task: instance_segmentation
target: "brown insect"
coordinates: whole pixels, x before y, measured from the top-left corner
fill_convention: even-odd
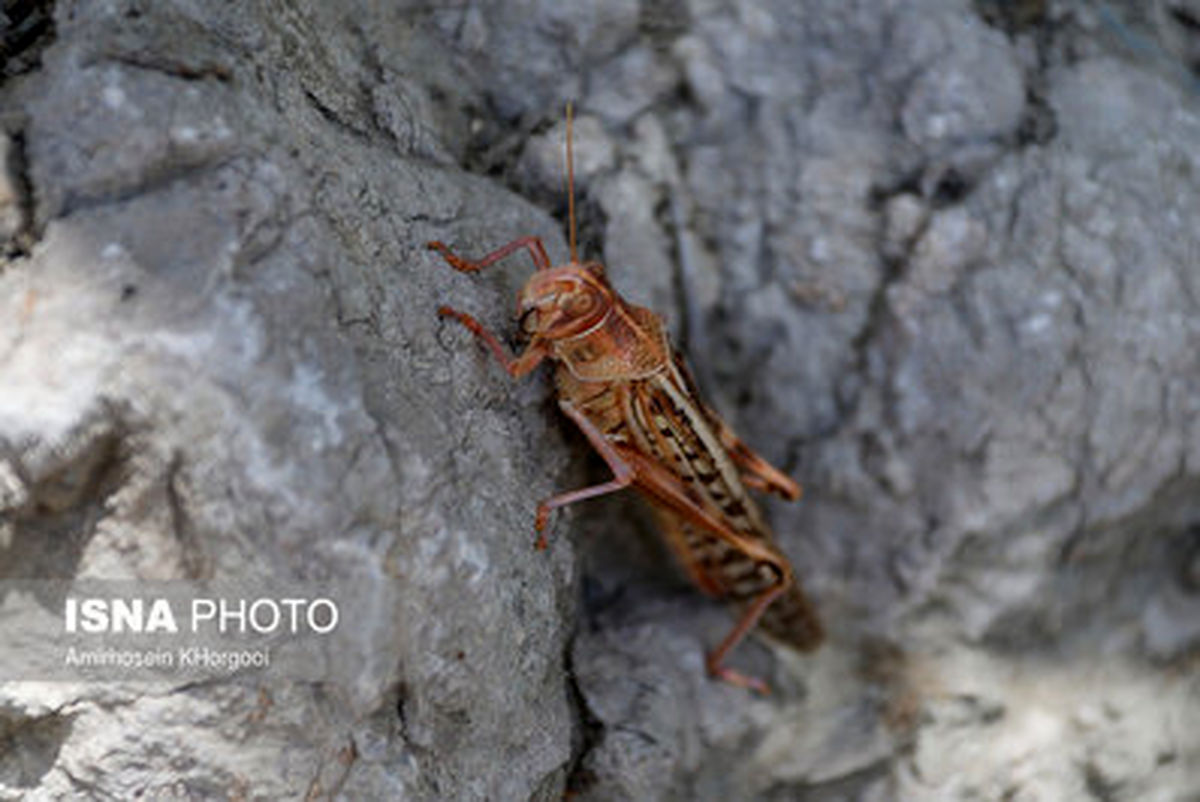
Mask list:
[[[484,343],[513,378],[523,377],[547,358],[554,362],[559,407],[577,425],[612,470],[613,480],[547,498],[538,505],[535,524],[538,550],[546,548],[545,530],[552,510],[634,485],[654,503],[665,537],[696,585],[708,594],[740,604],[745,609],[735,627],[707,657],[708,672],[729,682],[766,693],[765,683],[723,666],[724,659],[755,625],[784,644],[806,651],[818,646],[824,635],[817,615],[795,580],[792,568],[746,488],[775,493],[791,501],[800,497],[801,487],[753,452],[702,402],[680,355],[671,346],[662,320],[650,310],[627,303],[611,288],[601,263],[578,261],[573,190],[572,109],[567,107],[570,264],[554,267],[539,237],[521,237],[473,262],[459,257],[440,241],[426,244],[459,272],[474,273],[524,248],[531,254],[536,269],[519,295],[519,320],[529,344],[519,356],[512,358],[497,338],[472,316],[443,305],[438,315],[457,320]]]

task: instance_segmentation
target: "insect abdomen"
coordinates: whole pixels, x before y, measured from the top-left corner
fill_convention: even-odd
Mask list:
[[[786,564],[781,554],[779,563],[755,560],[722,540],[709,534],[687,522],[679,520],[685,547],[700,574],[709,579],[720,595],[732,601],[747,603],[781,582],[786,585],[785,591],[762,613],[758,626],[764,633],[798,649],[808,651],[817,647],[824,639],[824,631],[814,607],[788,572],[786,576],[780,566]]]
[[[616,445],[626,445],[629,441],[629,426],[624,411],[624,400],[628,387],[622,382],[587,382],[578,380],[561,362],[556,370],[556,381],[559,397],[567,399],[603,433],[605,438]]]
[[[810,651],[819,646],[824,639],[824,629],[814,607],[797,583],[792,581],[787,588],[764,612],[759,621],[759,628],[769,635],[774,637],[803,651]]]

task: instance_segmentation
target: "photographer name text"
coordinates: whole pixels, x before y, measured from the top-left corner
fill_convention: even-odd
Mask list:
[[[171,650],[167,649],[145,650],[117,649],[84,649],[68,648],[63,663],[68,667],[84,670],[109,669],[147,669],[177,671],[192,669],[214,671],[235,672],[251,668],[266,668],[270,666],[271,654],[269,649],[217,649],[193,646]]]

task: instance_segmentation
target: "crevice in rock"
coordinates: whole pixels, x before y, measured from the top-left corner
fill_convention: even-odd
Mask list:
[[[875,209],[878,222],[877,240],[879,244],[876,250],[880,260],[881,276],[867,303],[864,323],[850,340],[851,361],[854,375],[860,377],[857,383],[842,385],[834,398],[839,410],[838,420],[850,421],[861,396],[862,389],[871,384],[871,352],[891,319],[888,298],[889,290],[904,277],[914,250],[928,226],[929,216],[907,240],[901,253],[888,256],[885,208],[890,199],[904,194],[923,195],[920,189],[920,170],[909,174],[893,186],[877,189],[871,193],[871,205]]]
[[[64,217],[106,206],[120,204],[179,185],[190,185],[198,182],[206,174],[213,173],[232,164],[237,158],[231,154],[226,156],[204,156],[195,160],[176,157],[167,159],[159,164],[148,164],[135,180],[126,185],[98,187],[95,192],[86,192],[67,196],[62,200],[61,208],[52,212],[53,216]]]
[[[1123,631],[1142,641],[1152,637],[1145,612],[1158,599],[1194,596],[1190,576],[1200,569],[1200,506],[1196,501],[1200,484],[1196,477],[1179,476],[1165,483],[1143,506],[1121,519],[1090,527],[1084,525],[1067,535],[1056,553],[1050,553],[1054,563],[1046,580],[1052,589],[1038,592],[1038,599],[1054,599],[1053,607],[1015,605],[1001,612],[984,633],[980,642],[998,653],[1015,654],[1038,651],[1065,654],[1080,654]],[[1194,635],[1184,637],[1186,626],[1181,618],[1179,634],[1170,650],[1155,651],[1145,644],[1138,649],[1150,659],[1170,659],[1196,653],[1200,643]],[[1069,497],[1036,519],[1027,519],[1013,526],[1009,535],[1051,527],[1050,517],[1076,501]],[[1171,622],[1159,620],[1158,626],[1171,626]]]
[[[212,573],[212,565],[203,547],[203,540],[197,533],[192,518],[187,511],[187,506],[181,491],[181,472],[183,464],[183,453],[177,450],[172,456],[164,481],[166,496],[172,524],[172,531],[176,540],[180,543],[181,560],[186,576],[194,579],[211,577]]]
[[[1018,149],[1030,146],[1045,145],[1053,140],[1058,130],[1057,117],[1047,97],[1048,93],[1044,68],[1039,67],[1033,74],[1025,76],[1026,99],[1024,112],[1016,132],[1016,145]]]
[[[974,182],[959,169],[953,166],[949,166],[944,169],[927,176],[924,189],[924,193],[928,198],[930,206],[935,210],[949,207],[958,204],[968,196],[973,188]],[[914,240],[920,240],[918,235]]]
[[[669,197],[663,200],[659,223],[661,231],[672,233],[667,239],[670,244],[669,256],[676,269],[673,276],[681,336],[676,343],[678,350],[687,356],[686,362],[698,391],[703,399],[717,399],[710,360],[711,349],[706,310],[702,310],[695,286],[699,280],[694,250],[697,244],[688,240],[694,233],[684,208],[682,188],[676,187],[669,190]],[[684,154],[675,153],[677,163],[683,164]]]
[[[387,69],[377,49],[362,26],[358,24],[350,24],[349,29],[356,40],[361,53],[361,63],[365,76],[359,80],[358,88],[370,132],[380,140],[389,143],[400,156],[412,156],[414,149],[410,141],[407,146],[398,139],[394,130],[387,124],[378,105],[373,97],[376,88],[387,86]],[[402,93],[397,93],[397,102],[408,106],[407,100]],[[410,107],[405,109],[409,117],[414,117],[413,111]]]
[[[1089,796],[1099,802],[1115,802],[1123,796],[1119,794],[1120,784],[1112,781],[1105,777],[1103,771],[1096,763],[1089,761],[1082,768],[1085,789]]]
[[[0,86],[12,77],[30,72],[40,67],[42,52],[56,40],[56,30],[54,20],[55,0],[5,0],[0,10],[0,65]]]
[[[970,195],[978,181],[978,177],[969,176],[953,164],[945,164],[932,160],[922,162],[892,181],[875,186],[869,194],[868,203],[871,209],[877,211],[884,210],[891,199],[907,194],[921,198],[933,212],[959,204]],[[919,240],[921,231],[912,238],[913,243]]]
[[[552,182],[550,186],[534,185],[517,171],[521,153],[531,138],[548,130],[560,120],[552,115],[538,118],[535,122],[524,124],[488,147],[486,151],[472,150],[463,163],[464,169],[485,176],[532,203],[558,222],[563,238],[567,240],[569,225],[569,213],[565,166],[560,182]],[[597,259],[603,261],[604,232],[608,222],[608,217],[599,201],[593,195],[581,190],[577,183],[575,196],[578,251],[582,260]]]
[[[1051,65],[1050,55],[1058,34],[1056,26],[1048,22],[1035,28],[1030,34],[1035,48],[1036,65],[1026,71],[1023,80],[1026,91],[1026,101],[1022,116],[1016,132],[1016,148],[1021,149],[1031,146],[1045,145],[1054,139],[1058,131],[1057,116],[1049,100],[1049,85],[1047,76]]]
[[[1049,102],[1046,76],[1050,60],[1049,56],[1059,28],[1048,12],[1048,0],[974,0],[975,11],[985,23],[1003,32],[1014,42],[1020,37],[1032,42],[1035,51],[1036,65],[1026,70],[1023,79],[1026,91],[1025,107],[1015,134],[1015,146],[1018,150],[1031,145],[1044,145],[1054,138],[1058,128],[1055,113]]]
[[[104,30],[89,38],[78,67],[85,69],[98,64],[116,64],[126,67],[161,74],[171,78],[194,82],[212,80],[229,85],[234,79],[233,63],[236,56],[250,55],[232,39],[222,37],[211,28],[161,3],[147,3],[143,9],[133,5],[124,9],[119,22],[106,26]]]
[[[356,139],[365,142],[369,140],[368,131],[346,120],[324,102],[312,91],[305,86],[302,90],[311,107],[325,120],[335,128],[349,134]]]
[[[1177,7],[1172,7],[1168,9],[1168,13],[1175,22],[1188,31],[1196,35],[1200,35],[1200,19],[1185,9]]]
[[[410,693],[406,684],[401,680],[395,684],[387,695],[389,702],[384,708],[391,707],[395,712],[396,732],[402,739],[407,740],[409,723],[408,719],[407,704],[409,700]]]
[[[1180,36],[1187,44],[1183,59],[1186,67],[1195,77],[1200,78],[1200,17],[1197,12],[1171,4],[1169,4],[1166,11],[1168,19],[1177,27]]]
[[[35,230],[34,221],[35,200],[33,184],[30,178],[25,133],[23,129],[10,133],[5,151],[6,161],[0,168],[6,177],[15,207],[12,212],[15,216],[15,227],[2,246],[1,255],[7,258],[16,258],[27,256],[40,238],[40,234]]]
[[[1048,0],[974,0],[974,6],[978,14],[987,24],[1004,32],[1010,36],[1041,28],[1046,21]]]
[[[464,116],[474,121],[460,165],[463,170],[486,178],[497,183],[541,209],[559,223],[565,240],[567,236],[569,221],[565,165],[559,181],[553,181],[549,186],[529,181],[527,177],[519,172],[522,153],[532,138],[546,133],[565,118],[561,107],[539,110],[516,119],[504,119],[486,97],[483,106],[470,106],[464,109]],[[578,251],[582,260],[600,259],[603,253],[604,233],[609,219],[598,199],[581,190],[577,184],[575,194]]]
[[[577,234],[578,249],[581,261],[596,259],[603,261],[605,239],[604,232],[608,222],[608,216],[600,203],[589,195],[577,191],[576,200]],[[568,236],[569,218],[565,191],[558,206],[546,210],[559,222],[565,240]]]
[[[765,802],[838,802],[849,799],[876,798],[867,792],[868,788],[886,779],[891,774],[891,755],[887,758],[848,774],[825,781],[813,783],[801,783],[775,786],[761,796]]]
[[[0,787],[24,789],[31,789],[39,786],[43,777],[55,767],[60,750],[69,737],[72,729],[73,717],[54,711],[44,715],[33,717],[22,717],[0,711]]]
[[[96,784],[86,781],[65,767],[59,766],[58,770],[68,779],[74,789],[78,791],[83,798],[110,800],[116,802],[117,797],[107,792]],[[191,788],[185,781],[179,780],[170,787],[174,793],[190,794]]]
[[[660,53],[666,53],[670,51],[675,41],[692,27],[693,23],[687,3],[682,0],[656,0],[656,2],[641,4],[639,12],[638,31],[641,37]]]
[[[1178,572],[1180,583],[1189,593],[1200,595],[1200,520],[1188,526],[1182,540],[1182,547],[1178,567]]]
[[[605,726],[590,708],[584,695],[575,671],[573,647],[576,635],[569,639],[564,652],[564,664],[569,702],[576,716],[576,731],[579,741],[573,750],[573,756],[566,773],[565,791],[567,795],[583,793],[596,782],[594,774],[586,764],[588,756],[602,741]]]
[[[521,153],[531,136],[548,131],[557,120],[545,114],[530,114],[514,119],[504,117],[495,107],[491,99],[485,96],[477,104],[467,103],[462,110],[464,118],[471,121],[466,144],[460,164],[465,171],[500,180],[507,185],[511,184],[510,166],[517,164]]]
[[[29,488],[28,498],[19,509],[4,511],[3,516],[11,520],[16,536],[8,548],[0,552],[0,577],[40,578],[71,577],[87,543],[107,509],[107,503],[123,482],[127,456],[124,452],[122,433],[113,420],[102,420],[81,428],[60,450],[64,452],[55,466],[36,478],[21,475],[22,482]],[[18,459],[13,462],[19,474],[28,474]]]
[[[144,52],[132,52],[108,53],[97,59],[86,62],[81,66],[86,68],[96,64],[109,63],[135,69],[158,73],[177,79],[192,82],[211,80],[224,84],[232,83],[234,76],[231,67],[216,61],[205,61],[192,63],[165,54]]]

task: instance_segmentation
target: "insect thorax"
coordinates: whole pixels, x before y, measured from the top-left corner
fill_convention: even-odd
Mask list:
[[[553,357],[577,380],[587,382],[633,381],[647,378],[666,369],[671,357],[664,336],[664,329],[659,318],[648,310],[619,302],[599,325],[578,335],[553,342]]]

